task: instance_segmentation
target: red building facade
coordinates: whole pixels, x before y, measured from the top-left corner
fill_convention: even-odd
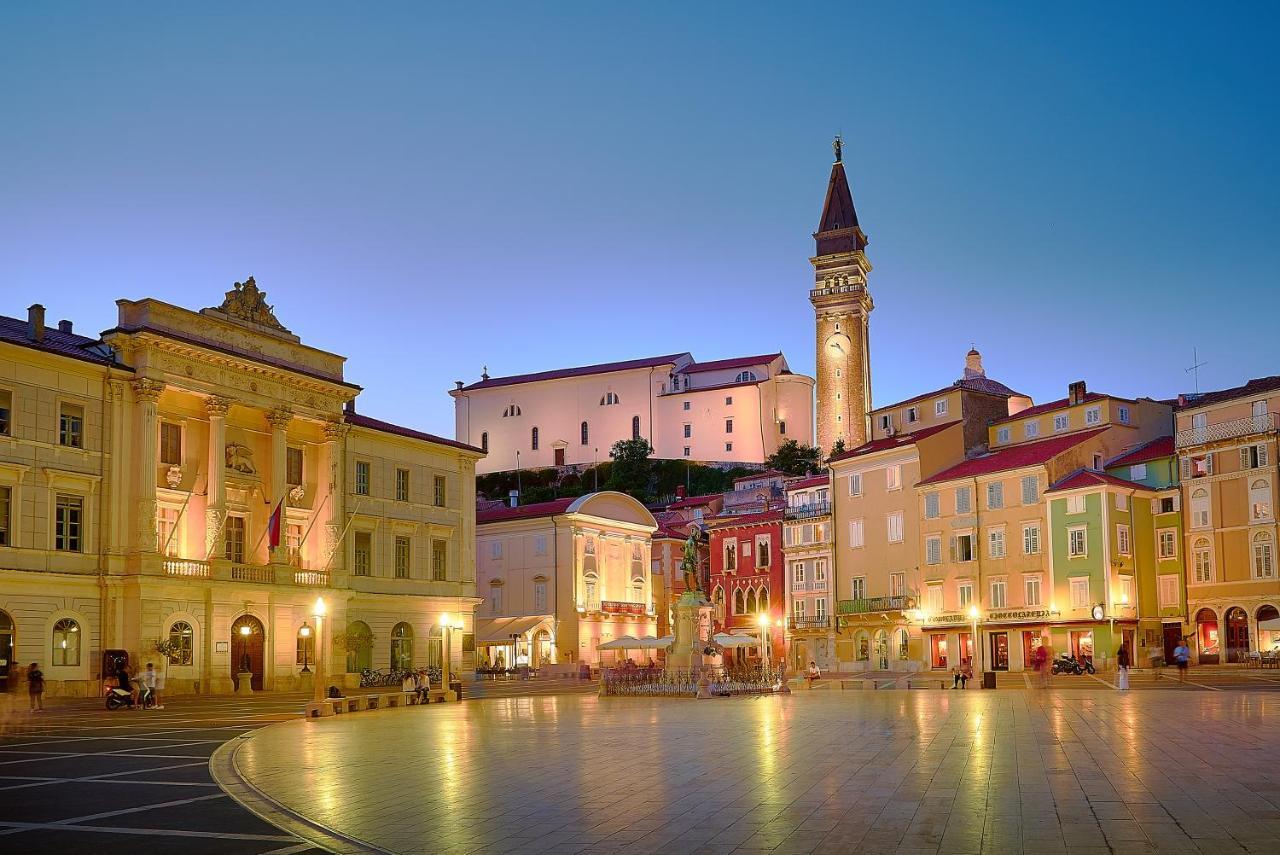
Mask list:
[[[769,499],[762,509],[734,514],[726,514],[709,519],[710,588],[716,632],[761,633],[760,620],[762,614],[769,617],[770,659],[774,662],[785,662],[785,587],[782,542],[783,506]]]

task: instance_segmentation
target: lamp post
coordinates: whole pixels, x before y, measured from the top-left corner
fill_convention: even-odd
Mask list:
[[[758,622],[761,629],[761,634],[762,656],[764,665],[767,671],[770,663],[769,646],[768,642],[769,636],[769,629],[771,621],[767,613],[763,612],[758,615]]]
[[[302,645],[304,662],[300,673],[305,674],[311,673],[308,664],[308,639],[310,639],[312,632],[311,626],[305,621],[298,633],[304,640]]]
[[[980,666],[982,661],[980,657],[982,653],[978,638],[978,622],[979,612],[976,606],[971,606],[969,610],[969,616],[972,622],[971,648],[971,665],[976,664]],[[975,675],[982,672],[981,666],[975,670]],[[973,662],[976,658],[977,662]]]
[[[442,628],[442,689],[448,693],[451,680],[451,658],[452,654],[451,631],[464,629],[461,618],[455,623],[451,621],[448,613],[442,613],[439,624]]]
[[[316,675],[314,681],[313,700],[318,701],[323,700],[325,693],[324,684],[325,664],[324,650],[325,646],[324,621],[326,609],[323,597],[318,597],[313,607],[313,616],[316,626]]]

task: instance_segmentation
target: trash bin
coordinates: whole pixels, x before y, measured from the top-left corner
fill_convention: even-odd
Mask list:
[[[993,671],[984,671],[982,685],[983,689],[996,689],[996,673]]]

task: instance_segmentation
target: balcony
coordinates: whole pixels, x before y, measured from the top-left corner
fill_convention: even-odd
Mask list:
[[[330,574],[326,571],[318,571],[296,570],[293,573],[293,581],[295,585],[314,587],[327,587],[330,583]]]
[[[826,616],[800,617],[793,616],[788,618],[788,630],[793,631],[824,630],[830,628],[830,618]]]
[[[236,581],[258,583],[274,584],[275,576],[273,568],[269,566],[235,564],[231,565],[231,580]]]
[[[1267,414],[1231,420],[1198,428],[1192,428],[1178,431],[1174,440],[1178,449],[1258,434],[1276,431],[1275,415]]]
[[[916,607],[917,602],[915,597],[905,596],[894,596],[841,600],[837,602],[837,616],[865,614],[910,610]]]
[[[173,577],[208,579],[212,576],[211,566],[209,562],[190,559],[164,559],[163,566],[165,575]]]
[[[809,519],[829,515],[831,512],[831,502],[814,502],[816,503],[804,504],[786,508],[784,514],[784,518],[788,520]]]

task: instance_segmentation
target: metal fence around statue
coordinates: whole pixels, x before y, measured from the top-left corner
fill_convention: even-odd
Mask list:
[[[783,669],[754,666],[712,667],[687,669],[613,668],[604,669],[601,676],[604,694],[618,696],[648,696],[697,697],[700,680],[705,676],[711,696],[753,695],[780,692],[785,684]]]

